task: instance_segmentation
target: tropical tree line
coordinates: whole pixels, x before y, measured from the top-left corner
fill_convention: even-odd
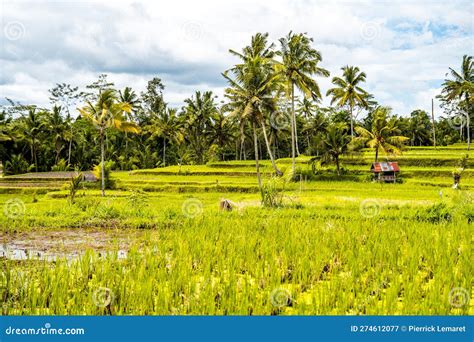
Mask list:
[[[388,107],[379,104],[365,88],[367,75],[356,66],[343,66],[339,75],[332,77],[332,86],[324,95],[319,86],[321,78],[330,77],[330,72],[322,67],[322,54],[314,48],[314,41],[305,34],[291,32],[276,43],[269,42],[267,33],[252,36],[250,44],[239,51],[229,50],[238,62],[221,74],[228,84],[221,102],[211,91],[198,91],[186,100],[181,108],[174,108],[166,102],[163,94],[165,86],[158,76],[149,81],[145,90],[138,92],[130,87],[118,90],[104,73],[97,80],[83,89],[69,84],[61,83],[50,89],[50,108],[16,102],[10,99],[0,110],[0,157],[5,173],[12,174],[34,171],[66,170],[73,169],[89,170],[110,160],[116,169],[127,170],[182,164],[202,164],[212,161],[239,160],[255,160],[258,171],[260,159],[270,159],[276,174],[282,174],[274,160],[284,157],[291,157],[295,169],[295,158],[301,154],[317,156],[335,163],[339,172],[339,156],[356,147],[367,147],[375,149],[377,159],[383,154],[398,153],[405,145],[420,146],[445,145],[464,141],[470,145],[474,104],[472,100],[474,76],[472,56],[464,56],[460,69],[449,69],[450,73],[439,96],[444,112],[443,116],[434,121],[430,113],[418,109],[404,115],[394,115]],[[323,95],[330,98],[331,106],[322,106]]]

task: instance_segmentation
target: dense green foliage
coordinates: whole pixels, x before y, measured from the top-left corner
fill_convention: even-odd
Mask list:
[[[129,170],[179,164],[199,164],[221,160],[274,159],[302,154],[313,155],[325,153],[323,140],[331,131],[328,127],[342,123],[348,125],[347,133],[362,137],[372,130],[379,105],[360,85],[371,77],[352,65],[344,67],[342,77],[333,77],[334,88],[327,91],[335,107],[324,107],[320,105],[321,94],[316,77],[325,77],[330,74],[320,66],[323,55],[312,47],[312,40],[304,34],[291,33],[280,40],[279,48],[268,42],[268,34],[257,34],[242,52],[230,51],[241,60],[222,75],[228,82],[225,103],[218,103],[212,92],[199,92],[185,100],[183,108],[170,108],[162,95],[165,87],[157,76],[149,81],[145,91],[139,94],[129,87],[117,92],[105,74],[100,75],[98,80],[82,89],[66,84],[58,84],[50,90],[52,108],[41,108],[31,104],[22,104],[12,101],[0,111],[0,158],[6,174],[16,174],[34,170],[41,171],[72,169],[89,170],[101,162],[101,146],[104,147],[103,159],[113,161],[116,169]],[[440,146],[469,140],[472,109],[473,69],[472,57],[465,56],[460,71],[451,70],[451,78],[447,79],[440,98],[448,116],[436,121],[436,142]],[[422,110],[394,115],[385,109],[390,127],[396,127],[396,135],[410,138],[404,143],[414,146],[431,146],[434,141],[431,116]],[[108,108],[105,97],[112,98],[115,104]],[[138,135],[136,131],[131,125],[141,128]],[[282,173],[274,166],[277,176]],[[363,118],[359,117],[360,112],[367,114]],[[78,117],[78,107],[83,115]]]

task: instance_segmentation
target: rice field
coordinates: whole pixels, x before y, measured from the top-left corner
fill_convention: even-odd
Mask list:
[[[0,294],[3,315],[379,315],[474,315],[472,254],[474,213],[473,178],[470,172],[464,173],[459,190],[451,189],[452,182],[450,160],[458,158],[464,151],[453,146],[436,150],[416,148],[407,151],[399,160],[403,182],[395,184],[380,184],[369,181],[371,152],[344,160],[345,173],[339,178],[330,169],[312,177],[308,157],[299,157],[301,180],[284,185],[282,207],[267,208],[260,205],[253,161],[240,161],[113,173],[117,187],[102,198],[96,184],[86,182],[72,205],[68,199],[67,178],[58,180],[58,174],[0,178],[0,204],[3,209],[0,215]],[[233,211],[222,211],[219,206],[222,199],[229,199],[234,204]],[[264,181],[271,182],[271,163],[263,161]],[[277,162],[283,170],[291,161],[283,159]],[[409,160],[424,160],[417,166]]]

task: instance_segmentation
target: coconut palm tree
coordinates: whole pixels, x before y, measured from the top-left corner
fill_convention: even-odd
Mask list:
[[[275,165],[271,151],[270,145],[266,131],[265,116],[266,113],[272,113],[275,109],[275,103],[274,92],[278,84],[278,77],[273,71],[273,65],[265,58],[258,56],[247,59],[243,65],[223,73],[224,78],[227,80],[230,86],[225,89],[225,96],[230,100],[229,107],[232,108],[234,115],[239,115],[241,121],[249,122],[252,128],[258,184],[262,192],[262,185],[261,176],[259,168],[259,157],[258,144],[257,125],[261,125],[267,149],[272,160],[273,167],[280,176],[282,173]],[[228,73],[232,73],[233,78]]]
[[[168,108],[162,113],[154,116],[151,120],[151,124],[143,128],[151,133],[151,138],[161,137],[163,140],[163,166],[166,166],[166,153],[167,141],[178,144],[182,142],[184,138],[184,136],[181,130],[181,122],[177,114],[177,109],[173,108]]]
[[[366,74],[357,67],[351,66],[346,66],[342,68],[343,73],[342,77],[333,77],[332,82],[336,87],[329,89],[326,94],[327,96],[332,95],[331,104],[337,103],[337,105],[341,107],[347,105],[350,111],[351,137],[354,138],[354,107],[366,108],[368,105],[368,93],[360,87],[361,83],[365,82],[366,78]]]
[[[272,79],[272,86],[259,90],[256,86],[269,75],[270,78],[274,76],[274,68],[275,62],[273,58],[275,55],[274,48],[274,44],[268,44],[268,33],[258,33],[252,37],[250,45],[246,47],[239,53],[233,50],[229,50],[230,53],[240,58],[242,63],[238,64],[223,74],[226,79],[231,82],[228,76],[229,72],[233,73],[238,81],[240,81],[249,96],[257,92],[261,99],[265,98],[276,97],[273,93],[277,84],[277,78]],[[261,113],[257,122],[262,128],[267,151],[276,174],[280,176],[283,174],[277,167],[267,134],[266,125],[266,115],[275,112],[276,108],[275,101],[266,99],[265,104],[259,107],[266,110]],[[241,151],[244,144],[245,134],[246,119],[244,112],[248,102],[244,101],[237,101],[227,106],[232,107],[231,115],[239,119],[240,125]]]
[[[211,119],[218,111],[215,100],[216,96],[210,91],[203,92],[196,91],[194,96],[184,100],[186,106],[182,108],[184,111],[182,119],[184,129],[187,133],[185,138],[194,153],[197,163],[203,164],[205,159],[205,151],[208,146],[208,136],[207,136],[211,126]]]
[[[400,135],[400,130],[397,125],[396,118],[390,118],[391,109],[387,107],[378,106],[373,113],[372,127],[370,131],[360,126],[355,128],[356,132],[360,135],[353,141],[363,144],[368,147],[375,149],[375,162],[377,162],[380,151],[385,154],[392,154],[396,155],[400,154],[404,143],[410,138]]]
[[[321,94],[319,86],[313,77],[318,76],[328,77],[330,72],[318,66],[322,59],[321,53],[310,46],[313,40],[302,33],[296,34],[290,31],[288,35],[280,40],[281,49],[276,53],[281,57],[281,61],[276,66],[276,70],[282,77],[284,81],[287,98],[291,99],[291,107],[292,111],[291,120],[292,152],[292,170],[294,175],[295,169],[295,150],[297,146],[296,117],[295,110],[295,87],[303,92],[305,96],[315,99],[321,99]]]
[[[125,87],[123,91],[119,91],[119,96],[120,102],[126,103],[130,104],[131,108],[131,112],[127,113],[129,120],[133,120],[141,108],[141,102],[139,98],[135,92],[129,87]],[[125,138],[125,158],[128,158],[128,149],[129,137],[127,132],[124,132]]]
[[[303,127],[303,130],[306,136],[306,141],[308,148],[310,145],[310,130],[307,130],[306,127],[313,117],[318,110],[318,106],[315,101],[309,98],[304,97],[303,99],[298,100],[296,112],[297,112],[297,114],[305,119],[305,123]]]
[[[328,127],[329,121],[325,115],[323,110],[318,110],[313,116],[306,121],[302,131],[302,133],[306,134],[308,138],[308,145],[310,154],[316,154],[318,157],[323,148],[323,138],[326,132],[326,128]]]
[[[131,113],[131,105],[123,102],[119,102],[115,90],[111,89],[106,89],[101,91],[95,104],[93,104],[89,101],[87,101],[87,105],[81,108],[78,108],[79,113],[87,120],[91,122],[95,126],[99,133],[100,146],[101,152],[101,184],[102,196],[105,196],[105,153],[104,138],[107,130],[114,128],[124,132],[139,133],[140,129],[135,123],[127,121],[125,113]]]
[[[214,144],[217,144],[221,153],[220,154],[220,158],[223,162],[225,158],[224,149],[232,142],[235,137],[234,132],[235,127],[231,117],[225,115],[222,106],[217,114],[212,118],[212,122],[209,133],[209,137]]]
[[[347,133],[347,128],[346,124],[342,123],[333,123],[326,128],[326,131],[322,138],[321,145],[323,153],[321,157],[321,165],[333,162],[336,166],[337,175],[341,175],[340,168],[340,156],[347,152],[349,147],[349,144],[351,140]]]
[[[60,155],[66,143],[70,138],[70,134],[69,129],[68,122],[64,120],[61,114],[62,108],[56,105],[52,107],[52,111],[47,113],[47,119],[45,124],[47,127],[50,134],[54,147],[56,153],[55,158],[55,164],[57,164],[59,160]]]
[[[460,72],[455,71],[454,69],[450,68],[450,72],[452,79],[446,79],[443,85],[442,94],[447,101],[452,101],[456,99],[461,101],[461,105],[465,110],[466,122],[467,136],[468,150],[470,150],[471,137],[470,130],[470,116],[472,113],[473,108],[474,84],[474,65],[473,56],[464,55],[463,58]]]
[[[19,139],[25,141],[29,145],[31,154],[31,159],[33,162],[35,167],[35,171],[38,172],[38,161],[37,154],[39,147],[39,136],[45,124],[44,118],[42,113],[38,111],[34,107],[29,109],[27,115],[22,117],[18,127]]]

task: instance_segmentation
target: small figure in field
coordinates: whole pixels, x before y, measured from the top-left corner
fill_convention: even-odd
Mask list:
[[[467,169],[468,164],[468,160],[469,156],[467,154],[461,158],[459,162],[459,168],[455,169],[452,174],[453,174],[453,177],[454,183],[452,188],[454,189],[458,189],[459,187],[460,182],[462,173]]]
[[[220,202],[220,210],[225,211],[232,211],[235,207],[236,209],[236,204],[230,200],[226,199],[222,199]]]

